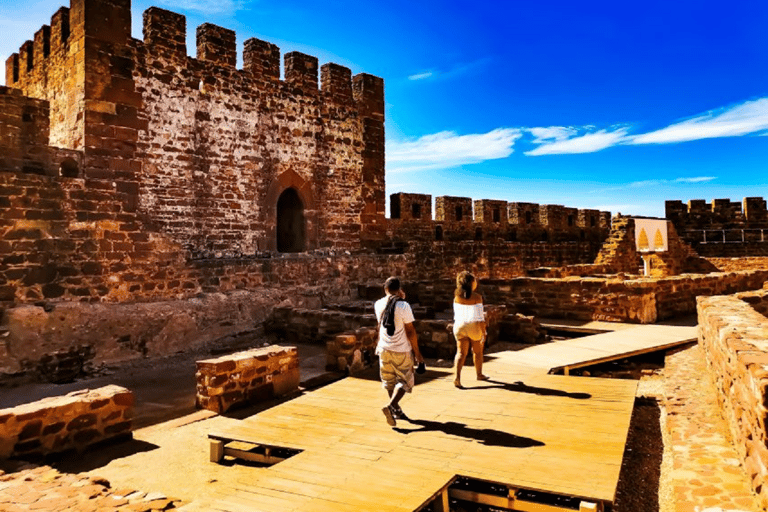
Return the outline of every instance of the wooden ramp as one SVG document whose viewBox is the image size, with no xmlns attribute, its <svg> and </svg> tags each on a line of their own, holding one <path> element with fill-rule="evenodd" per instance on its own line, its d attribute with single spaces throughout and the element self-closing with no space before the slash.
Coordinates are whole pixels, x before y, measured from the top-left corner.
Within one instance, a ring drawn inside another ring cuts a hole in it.
<svg viewBox="0 0 768 512">
<path fill-rule="evenodd" d="M 285 512 L 292 511 L 379 511 L 408 512 L 427 509 L 447 512 L 449 497 L 524 511 L 599 510 L 614 500 L 637 385 L 635 381 L 547 375 L 549 370 L 619 358 L 679 344 L 695 338 L 695 328 L 641 327 L 491 355 L 484 367 L 492 381 L 474 382 L 471 367 L 465 369 L 463 390 L 454 388 L 450 370 L 431 370 L 418 381 L 414 392 L 401 402 L 410 420 L 399 420 L 396 428 L 388 426 L 380 409 L 387 399 L 374 371 L 367 379 L 350 377 L 243 420 L 235 427 L 209 433 L 212 461 L 228 455 L 275 465 L 253 468 L 252 476 L 196 503 L 200 510 Z"/>
<path fill-rule="evenodd" d="M 693 342 L 698 339 L 697 327 L 654 325 L 640 325 L 630 328 L 535 346 L 522 351 L 506 353 L 503 358 L 514 363 L 528 365 L 551 373 L 569 370 L 667 349 Z"/>
</svg>

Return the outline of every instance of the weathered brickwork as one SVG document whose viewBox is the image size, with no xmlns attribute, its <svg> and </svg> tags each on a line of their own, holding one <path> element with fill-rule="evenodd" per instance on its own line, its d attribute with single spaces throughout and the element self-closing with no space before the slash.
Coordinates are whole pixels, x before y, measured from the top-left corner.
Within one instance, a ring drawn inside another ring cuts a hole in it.
<svg viewBox="0 0 768 512">
<path fill-rule="evenodd" d="M 685 275 L 651 279 L 630 279 L 614 277 L 573 277 L 562 279 L 536 278 L 517 278 L 509 280 L 485 280 L 481 282 L 484 299 L 491 304 L 514 304 L 519 312 L 541 318 L 566 318 L 637 323 L 654 323 L 660 320 L 691 314 L 696 311 L 696 297 L 727 294 L 740 291 L 760 289 L 768 277 L 767 270 L 727 273 L 712 273 L 704 275 Z"/>
<path fill-rule="evenodd" d="M 761 197 L 747 197 L 741 202 L 735 202 L 728 199 L 714 199 L 710 204 L 703 200 L 691 200 L 686 204 L 678 200 L 665 202 L 666 218 L 672 222 L 685 241 L 693 246 L 700 255 L 708 257 L 768 256 L 768 211 L 765 200 Z"/>
<path fill-rule="evenodd" d="M 130 436 L 134 396 L 129 390 L 115 385 L 111 385 L 94 390 L 85 390 L 73 392 L 65 396 L 53 397 L 7 409 L 0 410 L 0 458 L 40 456 L 75 449 L 81 451 L 89 445 L 112 438 Z"/>
<path fill-rule="evenodd" d="M 589 244 L 595 251 L 606 238 L 610 230 L 610 213 L 593 210 L 579 210 L 556 205 L 541 205 L 529 203 L 509 203 L 505 201 L 484 199 L 474 200 L 462 197 L 438 196 L 435 200 L 435 218 L 424 216 L 423 211 L 431 211 L 431 195 L 398 193 L 390 195 L 391 215 L 389 235 L 391 239 L 405 243 L 412 240 L 425 241 L 458 241 L 473 240 L 477 242 L 489 241 L 494 242 L 504 241 L 525 243 L 542 242 L 556 243 L 569 242 L 580 242 Z"/>
<path fill-rule="evenodd" d="M 720 257 L 714 257 L 706 258 L 709 262 L 721 271 L 728 272 L 746 270 L 761 270 L 768 269 L 768 257 L 762 256 L 757 256 L 753 257 L 740 257 L 736 258 Z"/>
<path fill-rule="evenodd" d="M 644 259 L 647 263 L 648 276 L 653 277 L 666 277 L 678 275 L 684 273 L 706 273 L 718 270 L 715 266 L 699 256 L 691 247 L 680 238 L 671 222 L 667 221 L 667 251 L 643 255 L 637 251 L 635 239 L 635 221 L 632 217 L 617 216 L 613 219 L 611 231 L 595 261 L 596 273 L 611 273 L 644 274 Z"/>
<path fill-rule="evenodd" d="M 198 58 L 189 58 L 179 42 L 185 40 L 185 22 L 183 17 L 152 7 L 144 17 L 145 42 L 134 42 L 135 64 L 133 77 L 144 107 L 139 115 L 148 128 L 139 132 L 138 154 L 143 163 L 141 207 L 169 234 L 201 256 L 240 256 L 268 250 L 299 251 L 325 246 L 358 247 L 362 228 L 361 214 L 366 208 L 362 187 L 366 145 L 364 121 L 370 121 L 375 110 L 360 114 L 359 102 L 372 110 L 378 97 L 383 98 L 383 84 L 361 74 L 353 79 L 348 69 L 331 63 L 322 67 L 322 90 L 318 90 L 318 59 L 295 52 L 285 55 L 286 80 L 279 82 L 279 49 L 259 40 L 246 41 L 248 66 L 243 70 L 236 70 L 235 33 L 208 23 L 197 28 Z M 304 241 L 295 247 L 279 248 L 280 196 L 291 189 L 305 216 Z M 353 93 L 353 80 L 371 82 L 368 87 L 359 87 L 357 98 Z M 259 58 L 265 48 L 268 58 Z"/>
<path fill-rule="evenodd" d="M 708 366 L 714 378 L 718 392 L 718 399 L 730 428 L 731 436 L 763 509 L 768 508 L 768 487 L 765 482 L 768 477 L 768 410 L 766 406 L 768 402 L 768 345 L 765 334 L 768 324 L 765 314 L 768 301 L 768 292 L 760 291 L 729 296 L 703 297 L 698 300 L 699 341 L 705 352 Z"/>
<path fill-rule="evenodd" d="M 352 248 L 359 245 L 364 222 L 382 222 L 383 214 L 383 81 L 368 75 L 351 76 L 349 69 L 333 64 L 323 65 L 319 91 L 317 59 L 295 52 L 285 56 L 286 80 L 279 81 L 279 50 L 271 44 L 255 40 L 246 42 L 245 70 L 236 70 L 235 32 L 206 23 L 197 29 L 197 58 L 186 57 L 184 16 L 152 7 L 144 15 L 144 41 L 130 39 L 130 0 L 73 0 L 71 8 L 58 11 L 52 23 L 54 30 L 41 29 L 32 52 L 28 44 L 7 62 L 8 84 L 29 96 L 50 102 L 50 144 L 83 151 L 84 177 L 114 180 L 117 189 L 134 196 L 136 207 L 193 255 L 234 256 L 278 249 L 281 207 L 290 219 L 284 230 L 303 229 L 301 240 L 283 248 L 283 253 L 328 246 Z"/>
<path fill-rule="evenodd" d="M 357 283 L 378 282 L 394 273 L 412 281 L 450 278 L 468 268 L 483 278 L 513 278 L 534 267 L 592 263 L 608 230 L 607 213 L 537 205 L 532 219 L 512 213 L 512 202 L 437 197 L 433 221 L 431 196 L 401 193 L 391 205 L 401 213 L 385 219 L 384 132 L 384 80 L 364 73 L 353 77 L 349 69 L 295 51 L 282 56 L 286 78 L 280 79 L 281 53 L 276 45 L 255 39 L 244 41 L 243 69 L 236 69 L 237 34 L 209 23 L 196 28 L 195 57 L 188 56 L 186 18 L 154 6 L 143 13 L 143 38 L 131 38 L 131 0 L 73 0 L 6 61 L 7 87 L 0 88 L 0 306 L 3 310 L 2 333 L 8 332 L 7 346 L 30 348 L 0 356 L 2 373 L 28 372 L 56 380 L 92 364 L 163 353 L 172 346 L 159 323 L 122 321 L 120 306 L 179 301 L 172 309 L 181 339 L 202 340 L 211 331 L 189 317 L 222 324 L 217 337 L 235 335 L 244 328 L 239 322 L 226 328 L 226 312 L 216 322 L 189 305 L 241 290 L 262 298 L 261 289 L 291 289 L 293 305 L 305 295 L 296 291 L 308 287 L 324 299 L 353 298 Z M 86 319 L 97 313 L 110 320 L 89 331 Z M 78 311 L 51 322 L 51 311 L 70 311 Z M 27 331 L 18 328 L 20 318 L 33 318 Z M 72 329 L 54 332 L 52 326 L 61 321 Z M 34 333 L 46 341 L 29 341 Z"/>
<path fill-rule="evenodd" d="M 237 353 L 213 359 L 197 361 L 197 385 L 196 402 L 198 407 L 219 413 L 223 413 L 235 406 L 255 403 L 288 394 L 297 390 L 300 380 L 298 353 L 295 347 L 271 346 Z"/>
</svg>

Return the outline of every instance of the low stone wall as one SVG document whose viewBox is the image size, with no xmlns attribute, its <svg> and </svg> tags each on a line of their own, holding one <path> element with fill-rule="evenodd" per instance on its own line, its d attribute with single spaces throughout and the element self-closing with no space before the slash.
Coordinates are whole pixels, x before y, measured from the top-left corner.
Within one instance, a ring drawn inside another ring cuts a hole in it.
<svg viewBox="0 0 768 512">
<path fill-rule="evenodd" d="M 706 258 L 722 272 L 727 272 L 751 270 L 768 270 L 768 257 L 762 256 L 763 257 L 758 256 L 754 257 L 735 257 L 731 258 L 721 257 Z"/>
<path fill-rule="evenodd" d="M 368 314 L 326 309 L 295 308 L 287 306 L 275 308 L 266 328 L 268 332 L 275 334 L 290 343 L 323 343 L 340 333 L 357 330 L 362 327 L 376 326 L 374 313 Z"/>
<path fill-rule="evenodd" d="M 376 327 L 364 327 L 357 330 L 336 335 L 333 339 L 326 342 L 326 352 L 327 358 L 326 369 L 333 371 L 349 372 L 351 374 L 358 372 L 371 364 L 375 359 L 375 351 L 377 340 Z"/>
<path fill-rule="evenodd" d="M 592 276 L 602 274 L 610 274 L 615 273 L 613 267 L 609 265 L 585 264 L 580 264 L 576 265 L 571 265 L 560 267 L 541 267 L 528 270 L 525 273 L 527 277 L 548 278 L 562 278 L 575 276 L 584 277 Z"/>
<path fill-rule="evenodd" d="M 238 337 L 257 336 L 263 333 L 263 325 L 274 306 L 285 299 L 279 290 L 262 289 L 257 291 L 238 291 L 210 294 L 187 300 L 129 304 L 52 303 L 44 307 L 22 306 L 5 311 L 0 327 L 3 342 L 0 346 L 0 380 L 46 380 L 52 382 L 71 380 L 90 366 L 141 358 L 167 355 L 204 346 L 224 348 Z"/>
<path fill-rule="evenodd" d="M 338 334 L 326 342 L 327 354 L 327 369 L 331 370 L 356 372 L 373 362 L 375 358 L 374 354 L 377 341 L 376 328 L 368 326 Z M 456 352 L 456 340 L 449 326 L 453 320 L 439 319 L 416 319 L 413 324 L 418 336 L 420 351 L 424 357 L 452 359 Z M 533 319 L 519 315 L 508 315 L 506 306 L 485 305 L 485 312 L 487 327 L 487 347 L 493 344 L 499 339 L 502 326 L 508 333 L 515 332 L 522 335 L 527 335 L 529 339 L 539 337 L 531 333 L 535 330 Z"/>
<path fill-rule="evenodd" d="M 298 354 L 296 347 L 282 347 L 274 345 L 267 347 L 255 349 L 197 362 L 197 386 L 196 401 L 197 407 L 213 411 L 217 413 L 223 413 L 235 406 L 258 402 L 285 395 L 298 389 L 300 374 Z"/>
<path fill-rule="evenodd" d="M 486 280 L 481 283 L 487 302 L 497 304 L 511 304 L 521 313 L 542 318 L 566 318 L 636 323 L 653 323 L 659 320 L 696 313 L 696 297 L 727 294 L 741 291 L 760 289 L 768 278 L 768 270 L 726 273 L 690 274 L 661 278 L 624 279 L 620 277 L 570 277 L 562 279 L 540 278 L 517 278 L 509 280 Z"/>
<path fill-rule="evenodd" d="M 499 339 L 502 339 L 527 344 L 537 344 L 549 342 L 550 339 L 545 328 L 532 316 L 527 316 L 517 313 L 505 315 L 499 324 Z"/>
<path fill-rule="evenodd" d="M 133 394 L 127 389 L 112 385 L 93 390 L 83 390 L 70 393 L 64 396 L 48 398 L 35 402 L 0 410 L 0 458 L 37 458 L 41 456 L 75 449 L 79 451 L 92 444 L 121 436 L 131 437 L 131 423 L 134 400 Z"/>
<path fill-rule="evenodd" d="M 731 436 L 763 508 L 768 508 L 768 337 L 768 318 L 756 311 L 748 301 L 765 304 L 768 290 L 729 296 L 703 297 L 698 299 L 699 341 L 703 349 L 718 392 L 718 399 L 730 428 Z"/>
</svg>

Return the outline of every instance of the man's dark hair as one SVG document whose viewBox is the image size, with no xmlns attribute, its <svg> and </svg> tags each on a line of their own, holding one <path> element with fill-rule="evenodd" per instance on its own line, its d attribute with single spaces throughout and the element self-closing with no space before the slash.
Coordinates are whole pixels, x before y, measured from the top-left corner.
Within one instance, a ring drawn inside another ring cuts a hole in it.
<svg viewBox="0 0 768 512">
<path fill-rule="evenodd" d="M 401 289 L 400 279 L 396 277 L 389 277 L 385 282 L 384 286 L 385 290 L 391 294 L 395 293 Z"/>
</svg>

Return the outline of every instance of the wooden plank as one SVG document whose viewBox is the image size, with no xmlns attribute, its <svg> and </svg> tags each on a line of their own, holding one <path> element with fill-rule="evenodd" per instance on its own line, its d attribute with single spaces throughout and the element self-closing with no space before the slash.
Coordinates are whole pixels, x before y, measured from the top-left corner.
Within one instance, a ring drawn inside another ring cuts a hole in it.
<svg viewBox="0 0 768 512">
<path fill-rule="evenodd" d="M 564 360 L 579 363 L 577 358 L 618 357 L 632 350 L 656 350 L 665 339 L 677 343 L 684 333 L 676 328 L 624 328 L 609 338 L 582 338 L 570 344 L 557 343 L 489 356 L 486 367 L 494 382 L 476 382 L 466 375 L 467 390 L 455 390 L 449 370 L 444 377 L 420 383 L 401 403 L 413 421 L 400 421 L 394 430 L 386 424 L 380 409 L 387 397 L 376 380 L 348 378 L 302 396 L 229 427 L 222 428 L 208 435 L 213 441 L 228 440 L 287 447 L 304 451 L 266 470 L 251 481 L 241 480 L 235 497 L 229 499 L 226 506 L 239 507 L 256 497 L 267 496 L 264 506 L 286 506 L 285 510 L 348 511 L 366 509 L 417 510 L 435 500 L 435 508 L 445 506 L 444 488 L 457 474 L 515 488 L 538 490 L 583 498 L 586 509 L 613 500 L 636 390 L 636 382 L 545 375 L 551 367 Z"/>
</svg>

